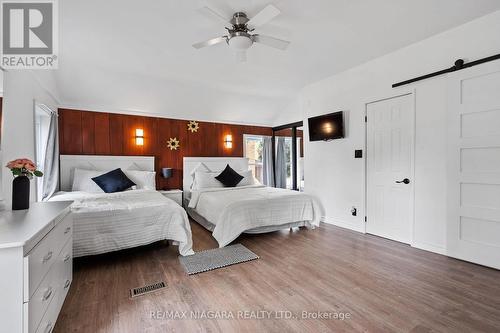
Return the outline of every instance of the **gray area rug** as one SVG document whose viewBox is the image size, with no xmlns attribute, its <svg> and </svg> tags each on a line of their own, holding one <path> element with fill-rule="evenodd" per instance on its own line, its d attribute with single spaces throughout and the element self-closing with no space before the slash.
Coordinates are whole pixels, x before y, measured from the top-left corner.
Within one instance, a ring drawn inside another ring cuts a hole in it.
<svg viewBox="0 0 500 333">
<path fill-rule="evenodd" d="M 257 259 L 260 257 L 241 244 L 234 244 L 227 247 L 208 250 L 195 253 L 194 255 L 179 257 L 181 263 L 189 275 L 200 273 L 228 266 L 232 265 Z"/>
</svg>

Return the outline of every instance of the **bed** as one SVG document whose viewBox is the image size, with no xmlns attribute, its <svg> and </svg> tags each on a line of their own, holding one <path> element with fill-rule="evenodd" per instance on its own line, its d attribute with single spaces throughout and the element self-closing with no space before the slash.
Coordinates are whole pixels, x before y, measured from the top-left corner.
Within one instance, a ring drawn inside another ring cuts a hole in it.
<svg viewBox="0 0 500 333">
<path fill-rule="evenodd" d="M 71 208 L 74 222 L 73 235 L 74 256 L 77 257 L 100 254 L 149 244 L 161 240 L 169 240 L 178 245 L 180 255 L 193 255 L 191 231 L 188 217 L 184 209 L 172 200 L 165 197 L 154 189 L 154 185 L 115 193 L 96 193 L 90 190 L 86 191 L 72 191 L 74 173 L 83 170 L 101 170 L 105 171 L 120 168 L 125 172 L 136 174 L 140 171 L 149 171 L 150 175 L 154 169 L 154 157 L 136 156 L 95 156 L 61 155 L 60 160 L 60 183 L 61 191 L 52 196 L 49 201 L 74 201 Z"/>
<path fill-rule="evenodd" d="M 189 215 L 197 222 L 211 232 L 221 248 L 234 241 L 241 233 L 263 233 L 296 227 L 304 227 L 314 228 L 318 226 L 323 213 L 321 205 L 317 199 L 301 192 L 267 187 L 257 183 L 248 182 L 240 186 L 230 188 L 218 186 L 199 188 L 196 184 L 196 178 L 200 172 L 216 174 L 222 170 L 228 165 L 235 170 L 243 172 L 249 170 L 248 159 L 244 158 L 192 157 L 185 157 L 183 163 L 184 172 L 183 177 L 184 205 Z"/>
</svg>

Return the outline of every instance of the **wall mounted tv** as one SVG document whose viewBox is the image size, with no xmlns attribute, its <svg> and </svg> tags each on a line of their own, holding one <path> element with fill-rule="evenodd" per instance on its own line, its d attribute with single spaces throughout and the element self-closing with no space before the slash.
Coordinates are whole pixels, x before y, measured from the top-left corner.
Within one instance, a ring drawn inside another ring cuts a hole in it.
<svg viewBox="0 0 500 333">
<path fill-rule="evenodd" d="M 333 113 L 310 118 L 308 119 L 309 137 L 309 141 L 327 141 L 335 139 L 344 138 L 344 116 L 343 111 Z"/>
</svg>

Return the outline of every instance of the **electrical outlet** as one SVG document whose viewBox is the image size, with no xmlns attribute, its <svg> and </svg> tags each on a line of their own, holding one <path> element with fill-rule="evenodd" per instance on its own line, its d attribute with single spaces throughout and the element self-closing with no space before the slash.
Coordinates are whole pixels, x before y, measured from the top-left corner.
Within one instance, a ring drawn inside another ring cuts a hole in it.
<svg viewBox="0 0 500 333">
<path fill-rule="evenodd" d="M 351 212 L 352 216 L 357 216 L 357 208 L 353 206 L 351 209 Z"/>
</svg>

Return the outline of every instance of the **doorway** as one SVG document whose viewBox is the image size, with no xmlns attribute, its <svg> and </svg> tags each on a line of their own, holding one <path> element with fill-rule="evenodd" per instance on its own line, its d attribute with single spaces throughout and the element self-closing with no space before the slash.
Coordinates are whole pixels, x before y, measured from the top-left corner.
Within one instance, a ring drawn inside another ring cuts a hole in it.
<svg viewBox="0 0 500 333">
<path fill-rule="evenodd" d="M 413 236 L 414 204 L 414 152 L 415 118 L 414 97 L 412 93 L 366 104 L 367 128 L 366 190 L 367 210 L 366 232 L 375 235 L 405 243 L 411 244 Z"/>
<path fill-rule="evenodd" d="M 301 191 L 304 189 L 304 178 L 303 157 L 304 159 L 302 122 L 297 122 L 273 128 L 273 146 L 275 187 Z"/>
</svg>

